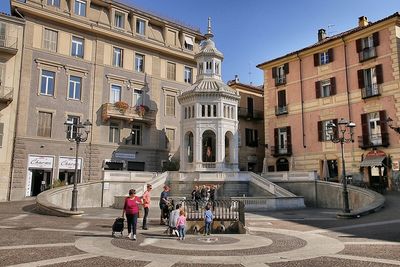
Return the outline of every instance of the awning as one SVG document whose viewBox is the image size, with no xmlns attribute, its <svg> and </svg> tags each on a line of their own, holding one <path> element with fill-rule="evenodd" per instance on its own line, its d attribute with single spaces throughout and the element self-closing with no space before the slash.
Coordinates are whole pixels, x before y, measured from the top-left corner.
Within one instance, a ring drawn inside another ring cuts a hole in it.
<svg viewBox="0 0 400 267">
<path fill-rule="evenodd" d="M 367 157 L 361 162 L 360 167 L 365 167 L 382 166 L 383 164 L 383 160 L 387 157 L 385 156 L 371 156 Z"/>
<path fill-rule="evenodd" d="M 192 38 L 185 36 L 184 38 L 186 43 L 193 46 L 193 42 Z"/>
</svg>

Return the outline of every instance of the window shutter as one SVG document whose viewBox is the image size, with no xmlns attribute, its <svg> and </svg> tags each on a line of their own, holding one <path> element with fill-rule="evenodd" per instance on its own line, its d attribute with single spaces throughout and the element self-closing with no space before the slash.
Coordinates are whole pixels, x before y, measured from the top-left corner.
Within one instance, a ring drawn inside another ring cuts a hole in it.
<svg viewBox="0 0 400 267">
<path fill-rule="evenodd" d="M 285 63 L 284 66 L 285 75 L 286 74 L 290 73 L 289 72 L 289 63 Z"/>
<path fill-rule="evenodd" d="M 364 70 L 359 70 L 357 71 L 358 79 L 358 85 L 360 89 L 364 88 L 365 87 L 364 82 Z"/>
<path fill-rule="evenodd" d="M 258 132 L 255 128 L 254 131 L 254 141 L 253 139 L 254 143 L 254 146 L 257 147 L 258 147 Z"/>
<path fill-rule="evenodd" d="M 317 98 L 321 98 L 321 83 L 320 81 L 316 81 L 315 84 L 316 99 Z"/>
<path fill-rule="evenodd" d="M 362 133 L 362 139 L 363 145 L 364 147 L 369 145 L 369 129 L 368 118 L 368 114 L 366 113 L 362 114 L 361 115 Z"/>
<path fill-rule="evenodd" d="M 336 83 L 335 79 L 336 81 L 335 77 L 331 77 L 330 80 L 330 87 L 331 85 L 330 91 L 330 95 L 336 95 Z"/>
<path fill-rule="evenodd" d="M 285 90 L 280 90 L 282 91 L 278 91 L 278 105 L 279 107 L 283 107 L 286 106 L 286 103 Z"/>
<path fill-rule="evenodd" d="M 323 128 L 322 130 L 323 126 L 323 122 L 322 121 L 318 121 L 318 141 L 321 142 L 323 141 Z"/>
<path fill-rule="evenodd" d="M 329 48 L 331 49 L 328 49 L 329 62 L 333 62 L 334 61 L 334 57 L 333 48 Z"/>
<path fill-rule="evenodd" d="M 379 32 L 375 32 L 374 34 L 373 32 L 373 41 L 374 47 L 379 46 L 380 42 L 379 37 Z"/>
<path fill-rule="evenodd" d="M 337 126 L 334 128 L 334 132 L 333 135 L 334 133 L 334 137 L 336 140 L 339 136 L 339 130 L 338 123 L 338 119 L 333 119 L 332 122 Z"/>
<path fill-rule="evenodd" d="M 386 120 L 386 112 L 385 110 L 381 110 L 380 112 L 379 110 L 380 122 L 381 133 L 386 133 L 388 132 Z"/>
<path fill-rule="evenodd" d="M 251 140 L 251 130 L 247 128 L 245 130 L 246 146 L 250 146 Z"/>
<path fill-rule="evenodd" d="M 315 53 L 317 54 L 314 54 L 314 66 L 319 66 L 319 53 Z"/>
<path fill-rule="evenodd" d="M 293 144 L 291 142 L 291 128 L 289 125 L 287 128 L 286 126 L 287 136 L 287 144 L 289 145 Z"/>
<path fill-rule="evenodd" d="M 276 148 L 278 147 L 279 143 L 278 132 L 278 128 L 275 128 L 274 131 L 274 144 Z"/>
<path fill-rule="evenodd" d="M 361 40 L 363 39 L 357 39 L 356 42 L 356 49 L 357 53 L 361 52 L 362 50 L 362 44 Z"/>
<path fill-rule="evenodd" d="M 275 79 L 276 77 L 277 68 L 275 67 L 273 67 L 272 70 L 272 78 Z"/>
<path fill-rule="evenodd" d="M 375 66 L 376 74 L 377 82 L 378 84 L 382 84 L 383 82 L 383 73 L 382 64 L 377 65 Z"/>
</svg>

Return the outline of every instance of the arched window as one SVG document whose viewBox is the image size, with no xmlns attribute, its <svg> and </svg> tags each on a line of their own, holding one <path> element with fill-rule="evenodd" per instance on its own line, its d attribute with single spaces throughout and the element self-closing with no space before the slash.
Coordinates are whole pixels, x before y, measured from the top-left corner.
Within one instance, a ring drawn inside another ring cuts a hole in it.
<svg viewBox="0 0 400 267">
<path fill-rule="evenodd" d="M 210 130 L 208 130 L 204 132 L 202 136 L 202 158 L 203 162 L 215 162 L 216 160 L 215 152 L 216 146 L 216 136 L 214 132 Z"/>
</svg>

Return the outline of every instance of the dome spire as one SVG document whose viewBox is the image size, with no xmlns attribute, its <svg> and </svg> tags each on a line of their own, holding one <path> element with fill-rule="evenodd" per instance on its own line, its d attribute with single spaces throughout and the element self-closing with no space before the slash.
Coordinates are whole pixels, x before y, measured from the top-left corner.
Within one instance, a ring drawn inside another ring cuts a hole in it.
<svg viewBox="0 0 400 267">
<path fill-rule="evenodd" d="M 212 38 L 214 36 L 212 32 L 211 25 L 211 17 L 208 17 L 208 27 L 207 34 L 205 34 L 205 37 L 208 39 Z"/>
</svg>

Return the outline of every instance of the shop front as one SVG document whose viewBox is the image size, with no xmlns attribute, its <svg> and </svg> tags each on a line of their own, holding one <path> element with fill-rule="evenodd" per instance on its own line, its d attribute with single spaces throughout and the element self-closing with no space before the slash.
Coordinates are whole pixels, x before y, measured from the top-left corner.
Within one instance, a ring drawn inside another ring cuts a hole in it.
<svg viewBox="0 0 400 267">
<path fill-rule="evenodd" d="M 388 181 L 387 177 L 388 175 L 388 171 L 387 156 L 385 152 L 378 150 L 374 150 L 367 153 L 364 158 L 362 162 L 360 163 L 360 167 L 364 168 L 363 173 L 366 181 L 372 189 L 379 191 L 384 191 L 388 186 Z"/>
<path fill-rule="evenodd" d="M 58 165 L 58 178 L 60 181 L 66 185 L 71 184 L 73 184 L 74 180 L 75 170 L 75 165 L 76 159 L 77 158 L 73 157 L 60 156 L 59 158 Z M 78 158 L 78 163 L 77 170 L 78 170 L 77 177 L 77 183 L 81 183 L 82 181 L 81 173 L 82 167 L 82 158 Z"/>
<path fill-rule="evenodd" d="M 54 163 L 54 156 L 36 155 L 28 155 L 28 167 L 26 183 L 26 187 L 25 196 L 29 197 L 30 196 L 36 196 L 43 191 L 50 188 L 52 183 L 52 178 Z"/>
</svg>

